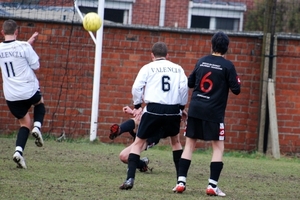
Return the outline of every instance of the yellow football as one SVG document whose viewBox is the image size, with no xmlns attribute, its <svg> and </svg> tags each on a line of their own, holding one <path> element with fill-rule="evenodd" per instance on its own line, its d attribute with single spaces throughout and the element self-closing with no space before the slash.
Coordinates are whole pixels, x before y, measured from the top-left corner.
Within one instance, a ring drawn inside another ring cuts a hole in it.
<svg viewBox="0 0 300 200">
<path fill-rule="evenodd" d="M 85 30 L 94 32 L 95 31 L 96 31 L 101 27 L 102 23 L 102 21 L 98 14 L 94 12 L 89 12 L 91 13 L 88 13 L 84 16 L 83 21 L 83 26 Z"/>
</svg>

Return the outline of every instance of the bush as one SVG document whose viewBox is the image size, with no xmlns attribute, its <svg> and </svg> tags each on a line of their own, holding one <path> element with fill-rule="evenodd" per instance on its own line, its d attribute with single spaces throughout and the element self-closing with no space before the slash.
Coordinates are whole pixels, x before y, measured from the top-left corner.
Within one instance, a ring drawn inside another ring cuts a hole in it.
<svg viewBox="0 0 300 200">
<path fill-rule="evenodd" d="M 296 1 L 297 0 L 280 0 L 276 2 L 275 23 L 275 32 L 298 33 L 299 33 L 300 29 L 300 7 Z M 270 0 L 266 0 L 260 1 L 256 0 L 254 4 L 254 8 L 248 12 L 247 16 L 247 20 L 245 26 L 245 31 L 263 31 L 266 24 L 271 24 L 273 16 L 265 17 L 265 12 L 267 11 L 268 1 Z M 268 21 L 265 20 L 270 20 Z"/>
</svg>

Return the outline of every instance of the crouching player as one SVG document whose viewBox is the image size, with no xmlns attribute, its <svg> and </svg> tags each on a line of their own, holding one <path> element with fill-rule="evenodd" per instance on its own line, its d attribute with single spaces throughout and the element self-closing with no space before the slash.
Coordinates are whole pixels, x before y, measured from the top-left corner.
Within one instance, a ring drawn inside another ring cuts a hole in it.
<svg viewBox="0 0 300 200">
<path fill-rule="evenodd" d="M 112 140 L 119 136 L 120 135 L 126 132 L 129 132 L 132 137 L 135 138 L 137 128 L 139 124 L 140 120 L 140 118 L 131 118 L 119 125 L 117 124 L 113 124 L 110 129 L 111 134 L 110 132 L 109 138 Z M 178 133 L 177 137 L 170 137 L 170 142 L 172 147 L 173 157 L 174 165 L 175 163 L 176 173 L 178 170 L 178 163 L 182 153 L 182 146 L 180 142 L 179 135 Z M 160 130 L 160 132 L 159 136 L 155 137 L 148 138 L 143 149 L 146 150 L 158 144 L 161 138 L 166 138 L 166 137 L 163 130 Z M 137 167 L 141 172 L 145 172 L 149 170 L 152 171 L 152 168 L 148 168 L 149 160 L 147 157 L 143 157 L 145 158 L 140 159 L 139 163 Z M 132 144 L 131 144 L 120 152 L 119 157 L 122 162 L 126 164 L 128 163 L 128 157 L 131 150 Z M 130 107 L 126 106 L 127 107 L 123 107 L 123 112 L 132 115 L 132 110 Z M 182 117 L 185 122 L 187 115 L 186 111 L 183 111 L 182 116 Z"/>
</svg>

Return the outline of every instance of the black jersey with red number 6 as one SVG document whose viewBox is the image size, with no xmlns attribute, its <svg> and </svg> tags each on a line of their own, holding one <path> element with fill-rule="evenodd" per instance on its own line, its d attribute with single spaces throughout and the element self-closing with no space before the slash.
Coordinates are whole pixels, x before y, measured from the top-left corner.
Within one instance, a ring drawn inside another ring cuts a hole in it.
<svg viewBox="0 0 300 200">
<path fill-rule="evenodd" d="M 188 79 L 188 87 L 194 89 L 192 94 L 188 112 L 188 116 L 214 122 L 222 123 L 224 120 L 225 111 L 228 97 L 229 89 L 236 95 L 240 93 L 240 80 L 238 76 L 235 68 L 232 62 L 228 60 L 221 56 L 209 55 L 204 57 L 203 57 L 198 60 L 193 71 L 190 75 Z"/>
</svg>

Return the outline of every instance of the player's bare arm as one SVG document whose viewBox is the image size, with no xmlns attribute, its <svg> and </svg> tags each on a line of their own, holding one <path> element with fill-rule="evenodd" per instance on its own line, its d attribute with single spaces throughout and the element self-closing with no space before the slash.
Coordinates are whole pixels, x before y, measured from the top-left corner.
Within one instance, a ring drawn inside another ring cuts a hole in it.
<svg viewBox="0 0 300 200">
<path fill-rule="evenodd" d="M 122 107 L 124 108 L 122 109 L 124 113 L 127 113 L 132 115 L 133 114 L 133 110 L 128 106 L 124 106 L 126 107 Z"/>
<path fill-rule="evenodd" d="M 37 32 L 35 32 L 29 39 L 27 42 L 32 45 L 33 45 L 34 41 L 36 40 L 39 33 Z"/>
<path fill-rule="evenodd" d="M 187 112 L 184 110 L 182 110 L 182 121 L 184 121 L 184 123 L 187 119 Z"/>
</svg>

